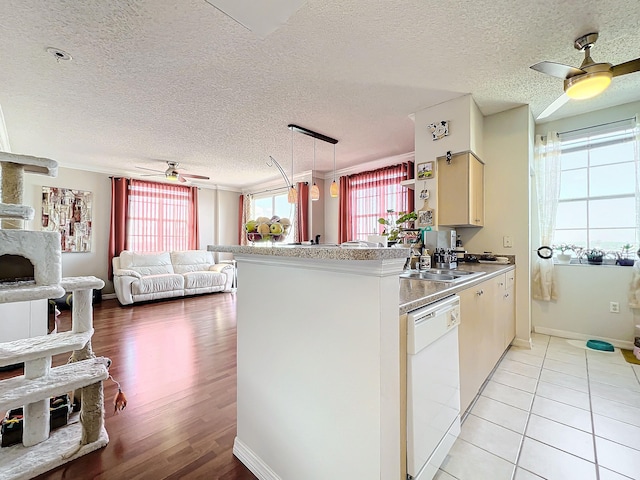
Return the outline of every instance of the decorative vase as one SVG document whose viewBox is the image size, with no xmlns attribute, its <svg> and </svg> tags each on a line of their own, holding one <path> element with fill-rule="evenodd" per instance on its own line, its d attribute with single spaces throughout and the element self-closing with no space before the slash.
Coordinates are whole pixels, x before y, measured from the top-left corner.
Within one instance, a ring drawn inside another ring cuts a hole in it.
<svg viewBox="0 0 640 480">
<path fill-rule="evenodd" d="M 557 262 L 560 264 L 569 264 L 571 260 L 571 254 L 559 253 L 556 258 L 557 258 Z"/>
<path fill-rule="evenodd" d="M 617 264 L 621 266 L 633 266 L 634 264 L 634 259 L 632 258 L 621 258 L 617 260 Z"/>
</svg>

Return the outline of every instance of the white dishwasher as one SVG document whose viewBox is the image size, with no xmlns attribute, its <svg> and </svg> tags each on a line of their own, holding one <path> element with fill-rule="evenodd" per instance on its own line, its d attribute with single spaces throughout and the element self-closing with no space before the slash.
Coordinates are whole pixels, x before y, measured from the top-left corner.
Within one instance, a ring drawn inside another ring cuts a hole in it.
<svg viewBox="0 0 640 480">
<path fill-rule="evenodd" d="M 458 326 L 460 322 L 459 297 L 455 295 L 407 314 L 407 479 L 430 480 L 434 477 L 460 432 L 460 399 L 458 341 Z"/>
</svg>

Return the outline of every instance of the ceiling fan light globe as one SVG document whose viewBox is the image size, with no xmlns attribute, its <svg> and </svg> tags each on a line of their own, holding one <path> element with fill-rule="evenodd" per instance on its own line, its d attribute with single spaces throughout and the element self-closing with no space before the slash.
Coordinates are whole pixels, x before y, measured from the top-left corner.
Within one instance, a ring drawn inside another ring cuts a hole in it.
<svg viewBox="0 0 640 480">
<path fill-rule="evenodd" d="M 581 75 L 572 77 L 565 80 L 564 84 L 565 92 L 570 98 L 578 100 L 583 100 L 595 97 L 607 89 L 611 82 L 612 78 L 612 73 L 609 68 L 608 70 L 591 72 Z"/>
<path fill-rule="evenodd" d="M 178 181 L 179 179 L 179 175 L 175 172 L 173 172 L 165 175 L 167 180 L 174 181 Z"/>
</svg>

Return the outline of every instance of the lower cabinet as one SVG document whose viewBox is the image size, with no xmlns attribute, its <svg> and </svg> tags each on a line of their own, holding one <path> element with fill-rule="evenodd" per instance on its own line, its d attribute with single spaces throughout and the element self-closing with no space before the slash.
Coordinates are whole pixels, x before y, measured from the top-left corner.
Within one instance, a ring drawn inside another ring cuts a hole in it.
<svg viewBox="0 0 640 480">
<path fill-rule="evenodd" d="M 482 385 L 504 352 L 515 336 L 514 280 L 516 272 L 513 270 L 492 278 L 459 293 L 460 301 L 461 323 L 459 327 L 460 395 L 461 399 L 461 411 L 465 411 L 474 399 Z"/>
</svg>

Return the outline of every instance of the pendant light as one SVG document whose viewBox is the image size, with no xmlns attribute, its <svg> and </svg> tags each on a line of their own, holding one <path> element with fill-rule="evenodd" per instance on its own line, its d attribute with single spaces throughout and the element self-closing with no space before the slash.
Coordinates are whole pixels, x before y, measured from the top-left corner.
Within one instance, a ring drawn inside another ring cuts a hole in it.
<svg viewBox="0 0 640 480">
<path fill-rule="evenodd" d="M 313 184 L 310 191 L 311 200 L 313 201 L 317 201 L 320 197 L 320 193 L 319 188 L 316 183 L 314 177 L 313 179 L 315 167 L 316 153 L 316 140 L 314 137 L 313 144 L 313 159 L 312 174 Z"/>
<path fill-rule="evenodd" d="M 288 203 L 293 204 L 297 203 L 297 192 L 294 186 L 294 132 L 292 128 L 291 130 L 291 173 L 291 177 L 290 186 L 287 197 Z"/>
<path fill-rule="evenodd" d="M 336 162 L 335 147 L 335 143 L 334 145 L 334 164 L 333 181 L 330 187 L 330 193 L 331 197 L 336 198 L 338 197 L 339 190 L 338 185 L 336 182 Z"/>
</svg>

